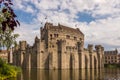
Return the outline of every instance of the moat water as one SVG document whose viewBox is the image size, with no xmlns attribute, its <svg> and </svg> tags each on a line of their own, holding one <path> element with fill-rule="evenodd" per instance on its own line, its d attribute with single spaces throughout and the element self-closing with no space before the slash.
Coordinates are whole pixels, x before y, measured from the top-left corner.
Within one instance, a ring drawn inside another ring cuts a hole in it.
<svg viewBox="0 0 120 80">
<path fill-rule="evenodd" d="M 73 70 L 40 70 L 32 69 L 31 71 L 29 70 L 23 70 L 22 73 L 19 73 L 16 79 L 11 79 L 14 80 L 120 80 L 120 69 L 100 69 L 102 70 L 94 69 L 89 69 Z"/>
</svg>

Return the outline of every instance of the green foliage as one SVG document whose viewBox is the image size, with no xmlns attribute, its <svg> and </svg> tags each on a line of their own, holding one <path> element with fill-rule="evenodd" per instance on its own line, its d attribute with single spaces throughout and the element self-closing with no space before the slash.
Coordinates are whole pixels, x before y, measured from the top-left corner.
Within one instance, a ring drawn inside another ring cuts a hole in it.
<svg viewBox="0 0 120 80">
<path fill-rule="evenodd" d="M 22 71 L 21 70 L 21 69 L 11 65 L 7 64 L 0 59 L 0 80 L 3 80 L 7 78 L 16 77 L 18 72 Z"/>
<path fill-rule="evenodd" d="M 16 45 L 16 38 L 20 35 L 16 34 L 13 34 L 13 32 L 16 26 L 17 28 L 17 25 L 20 25 L 19 21 L 15 18 L 17 17 L 16 14 L 15 15 L 14 11 L 12 8 L 12 4 L 13 6 L 12 0 L 0 0 L 0 48 L 6 47 L 8 49 L 13 45 L 17 46 Z"/>
<path fill-rule="evenodd" d="M 104 67 L 107 68 L 120 68 L 120 64 L 104 64 Z"/>
<path fill-rule="evenodd" d="M 0 68 L 4 66 L 4 63 L 0 57 Z"/>
<path fill-rule="evenodd" d="M 0 23 L 1 25 L 0 26 L 2 31 L 6 31 L 7 29 L 7 27 L 12 30 L 14 30 L 15 26 L 16 28 L 18 24 L 19 26 L 20 24 L 18 20 L 16 20 L 17 15 L 16 17 L 16 14 L 14 12 L 13 8 L 12 10 L 12 4 L 13 6 L 12 0 L 0 0 L 0 9 L 1 7 L 0 12 Z"/>
<path fill-rule="evenodd" d="M 0 29 L 0 47 L 6 47 L 8 49 L 13 45 L 17 46 L 15 45 L 17 45 L 16 38 L 20 35 L 18 34 L 13 34 L 12 30 L 8 29 L 4 32 Z"/>
</svg>

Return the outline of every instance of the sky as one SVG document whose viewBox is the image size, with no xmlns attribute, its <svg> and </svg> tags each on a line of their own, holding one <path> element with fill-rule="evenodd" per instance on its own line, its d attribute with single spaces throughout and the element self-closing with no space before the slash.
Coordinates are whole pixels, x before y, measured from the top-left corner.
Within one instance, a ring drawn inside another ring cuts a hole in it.
<svg viewBox="0 0 120 80">
<path fill-rule="evenodd" d="M 116 48 L 120 49 L 120 0 L 13 0 L 14 7 L 13 5 L 13 7 L 17 15 L 17 19 L 19 20 L 21 25 L 15 29 L 15 33 L 21 34 L 19 35 L 21 36 L 17 39 L 18 41 L 22 40 L 26 40 L 31 46 L 34 42 L 34 38 L 37 36 L 40 37 L 40 27 L 43 27 L 45 22 L 50 22 L 56 25 L 59 23 L 63 25 L 68 26 L 74 28 L 79 28 L 85 35 L 85 46 L 86 48 L 88 44 L 95 44 L 93 45 L 102 44 L 100 45 L 104 46 L 105 50 L 113 50 Z"/>
</svg>

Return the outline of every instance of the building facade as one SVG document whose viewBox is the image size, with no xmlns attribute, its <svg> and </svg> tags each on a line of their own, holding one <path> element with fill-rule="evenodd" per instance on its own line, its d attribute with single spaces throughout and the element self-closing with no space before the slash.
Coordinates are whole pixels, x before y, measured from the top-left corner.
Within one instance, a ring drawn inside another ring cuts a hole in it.
<svg viewBox="0 0 120 80">
<path fill-rule="evenodd" d="M 120 62 L 120 54 L 118 54 L 118 50 L 116 48 L 115 50 L 109 51 L 105 51 L 104 54 L 104 58 L 105 62 L 104 60 L 105 64 L 119 64 Z"/>
<path fill-rule="evenodd" d="M 0 58 L 7 63 L 8 61 L 8 51 L 6 50 L 0 50 Z"/>
<path fill-rule="evenodd" d="M 87 49 L 84 48 L 84 34 L 78 29 L 79 28 L 75 29 L 58 24 L 58 26 L 55 26 L 51 23 L 47 23 L 40 29 L 41 35 L 39 40 L 36 36 L 35 41 L 33 46 L 29 46 L 26 41 L 20 41 L 19 45 L 16 47 L 12 49 L 13 53 L 13 64 L 19 66 L 23 67 L 24 68 L 31 68 L 48 69 L 73 69 L 90 68 L 102 68 L 104 67 L 103 61 L 104 63 L 103 57 L 104 53 L 104 49 L 101 45 L 97 45 L 95 46 L 95 50 L 93 50 L 93 45 L 91 44 L 89 44 Z"/>
</svg>

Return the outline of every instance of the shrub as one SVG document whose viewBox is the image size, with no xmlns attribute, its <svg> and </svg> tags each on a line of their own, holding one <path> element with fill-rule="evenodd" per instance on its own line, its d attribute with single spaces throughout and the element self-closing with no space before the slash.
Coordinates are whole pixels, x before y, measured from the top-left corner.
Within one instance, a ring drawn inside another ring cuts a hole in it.
<svg viewBox="0 0 120 80">
<path fill-rule="evenodd" d="M 3 61 L 0 59 L 0 80 L 2 80 L 6 78 L 15 77 L 17 76 L 17 73 L 21 71 L 21 69 L 11 65 L 7 64 Z"/>
</svg>

